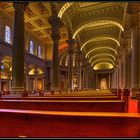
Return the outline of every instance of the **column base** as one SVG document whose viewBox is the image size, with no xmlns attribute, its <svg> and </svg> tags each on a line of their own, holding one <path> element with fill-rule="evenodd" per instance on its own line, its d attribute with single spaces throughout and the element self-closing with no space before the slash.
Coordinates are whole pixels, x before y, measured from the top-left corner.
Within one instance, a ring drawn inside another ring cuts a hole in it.
<svg viewBox="0 0 140 140">
<path fill-rule="evenodd" d="M 132 88 L 131 91 L 131 97 L 132 99 L 136 99 L 138 97 L 135 95 L 139 94 L 139 89 L 137 88 Z"/>
</svg>

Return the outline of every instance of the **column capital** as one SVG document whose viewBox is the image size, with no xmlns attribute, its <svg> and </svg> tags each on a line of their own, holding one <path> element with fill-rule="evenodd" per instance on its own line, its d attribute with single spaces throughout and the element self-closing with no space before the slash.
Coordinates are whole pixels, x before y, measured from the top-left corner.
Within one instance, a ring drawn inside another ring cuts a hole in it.
<svg viewBox="0 0 140 140">
<path fill-rule="evenodd" d="M 51 16 L 51 18 L 50 16 L 48 20 L 49 24 L 53 27 L 52 28 L 57 30 L 57 29 L 61 27 L 62 23 L 61 19 L 59 17 L 55 16 Z"/>
<path fill-rule="evenodd" d="M 26 10 L 26 8 L 29 4 L 29 2 L 13 2 L 13 6 L 14 8 L 19 7 L 23 9 L 24 10 Z"/>
<path fill-rule="evenodd" d="M 55 31 L 60 29 L 60 27 L 64 26 L 64 25 L 61 19 L 60 18 L 59 16 L 58 18 L 58 11 L 57 13 L 56 3 L 52 2 L 50 4 L 52 15 L 53 16 L 49 17 L 48 21 L 51 26 L 52 26 L 52 31 L 53 29 L 55 33 Z"/>
<path fill-rule="evenodd" d="M 51 31 L 52 31 L 51 34 L 52 39 L 58 41 L 60 40 L 60 31 L 61 23 L 61 19 L 59 17 L 53 16 L 49 18 L 48 21 L 51 26 L 52 26 Z"/>
<path fill-rule="evenodd" d="M 73 39 L 70 39 L 66 40 L 66 42 L 69 46 L 73 46 L 75 44 L 75 40 Z"/>
</svg>

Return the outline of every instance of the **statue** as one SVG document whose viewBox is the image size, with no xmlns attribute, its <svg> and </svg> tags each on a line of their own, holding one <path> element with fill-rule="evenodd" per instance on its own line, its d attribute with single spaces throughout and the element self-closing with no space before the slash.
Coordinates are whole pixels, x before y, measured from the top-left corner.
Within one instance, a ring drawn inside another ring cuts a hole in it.
<svg viewBox="0 0 140 140">
<path fill-rule="evenodd" d="M 106 79 L 103 78 L 101 81 L 100 85 L 100 89 L 107 89 L 107 84 Z"/>
</svg>

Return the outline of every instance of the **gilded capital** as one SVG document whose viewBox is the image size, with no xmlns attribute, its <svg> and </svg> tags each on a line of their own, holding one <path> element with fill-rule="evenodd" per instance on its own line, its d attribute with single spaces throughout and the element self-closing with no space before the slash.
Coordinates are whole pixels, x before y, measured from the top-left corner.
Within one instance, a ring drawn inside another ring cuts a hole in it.
<svg viewBox="0 0 140 140">
<path fill-rule="evenodd" d="M 23 9 L 24 10 L 26 10 L 27 5 L 28 7 L 29 2 L 13 2 L 13 6 L 14 8 L 19 7 Z"/>
<path fill-rule="evenodd" d="M 50 16 L 48 20 L 49 24 L 53 27 L 51 28 L 61 28 L 63 26 L 63 22 L 62 21 L 59 17 L 52 16 L 51 17 Z"/>
<path fill-rule="evenodd" d="M 73 39 L 70 39 L 66 40 L 66 42 L 69 46 L 73 46 L 75 44 L 75 40 Z"/>
</svg>

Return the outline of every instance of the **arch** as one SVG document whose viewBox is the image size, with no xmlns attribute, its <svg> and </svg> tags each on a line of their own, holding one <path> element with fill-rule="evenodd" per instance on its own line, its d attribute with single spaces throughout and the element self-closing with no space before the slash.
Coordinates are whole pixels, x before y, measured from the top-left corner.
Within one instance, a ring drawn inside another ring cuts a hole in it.
<svg viewBox="0 0 140 140">
<path fill-rule="evenodd" d="M 92 62 L 93 58 L 96 58 L 93 56 L 89 59 L 89 63 L 91 63 Z M 109 56 L 110 57 L 112 58 L 112 56 Z M 100 60 L 101 58 L 99 58 Z M 108 56 L 108 55 L 107 55 Z"/>
<path fill-rule="evenodd" d="M 107 49 L 111 50 L 115 52 L 116 55 L 117 53 L 118 52 L 114 49 L 110 47 L 97 47 L 99 48 L 90 49 L 92 50 L 88 51 L 85 57 L 87 58 L 90 53 L 98 49 Z"/>
<path fill-rule="evenodd" d="M 114 65 L 115 65 L 114 61 L 110 60 L 112 59 L 106 58 L 100 58 L 102 59 L 98 59 L 92 62 L 91 66 L 95 66 L 93 65 L 99 61 L 103 61 L 101 62 L 105 61 L 109 61 Z"/>
<path fill-rule="evenodd" d="M 109 56 L 113 58 L 115 61 L 116 59 L 113 55 L 109 54 L 101 53 L 96 55 L 95 54 L 92 58 L 91 57 L 89 61 L 91 62 L 92 59 L 97 57 L 100 56 Z"/>
<path fill-rule="evenodd" d="M 73 35 L 73 39 L 75 39 L 75 38 L 79 32 L 85 28 L 89 27 L 93 27 L 105 25 L 111 24 L 116 26 L 122 30 L 120 31 L 124 31 L 124 29 L 122 25 L 118 22 L 114 20 L 96 20 L 94 21 L 93 21 L 86 23 L 82 25 L 75 31 Z"/>
<path fill-rule="evenodd" d="M 92 68 L 95 70 L 103 69 L 99 67 L 99 66 L 107 64 L 108 66 L 107 70 L 108 69 L 112 69 L 113 67 L 114 66 L 110 63 L 108 62 L 102 62 L 97 64 Z"/>
<path fill-rule="evenodd" d="M 58 17 L 62 18 L 63 15 L 68 8 L 73 4 L 75 3 L 72 2 L 68 2 L 64 4 L 58 13 Z"/>
<path fill-rule="evenodd" d="M 90 42 L 98 41 L 105 40 L 111 40 L 117 43 L 118 46 L 120 46 L 120 44 L 118 40 L 112 37 L 106 36 L 100 36 L 102 37 L 98 37 L 92 38 L 86 41 L 82 46 L 80 50 L 82 51 L 85 46 Z"/>
</svg>

